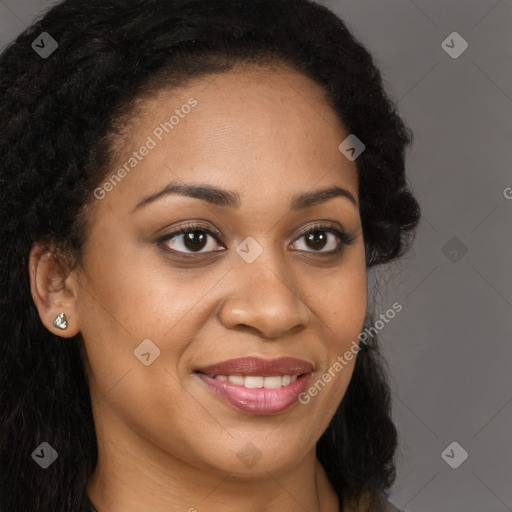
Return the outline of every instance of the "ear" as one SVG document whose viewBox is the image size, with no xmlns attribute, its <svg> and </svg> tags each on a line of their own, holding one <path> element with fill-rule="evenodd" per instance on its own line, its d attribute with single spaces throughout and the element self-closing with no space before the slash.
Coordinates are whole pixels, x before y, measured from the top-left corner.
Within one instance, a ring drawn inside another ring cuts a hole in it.
<svg viewBox="0 0 512 512">
<path fill-rule="evenodd" d="M 49 331 L 63 338 L 71 338 L 80 332 L 79 320 L 77 312 L 78 284 L 76 277 L 64 260 L 55 252 L 49 249 L 44 249 L 39 243 L 34 243 L 29 256 L 29 271 L 32 296 L 42 322 Z M 67 321 L 67 328 L 63 330 L 54 325 L 54 321 L 62 313 L 66 314 Z"/>
</svg>

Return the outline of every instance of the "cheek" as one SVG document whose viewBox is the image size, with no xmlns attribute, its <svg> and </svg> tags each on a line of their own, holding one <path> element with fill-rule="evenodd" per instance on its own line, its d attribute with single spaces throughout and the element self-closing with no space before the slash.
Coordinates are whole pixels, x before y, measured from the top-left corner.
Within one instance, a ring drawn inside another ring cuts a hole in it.
<svg viewBox="0 0 512 512">
<path fill-rule="evenodd" d="M 364 256 L 364 247 L 360 243 L 359 250 L 353 256 L 342 275 L 342 282 L 338 289 L 339 298 L 335 309 L 339 319 L 339 323 L 335 326 L 342 332 L 345 332 L 351 338 L 358 335 L 362 329 L 367 309 L 367 271 Z"/>
<path fill-rule="evenodd" d="M 305 401 L 311 401 L 312 407 L 321 409 L 323 417 L 328 417 L 332 416 L 343 397 L 351 379 L 358 353 L 359 336 L 364 326 L 364 322 L 367 310 L 367 275 L 364 260 L 354 260 L 353 265 L 348 265 L 329 279 L 325 279 L 316 295 L 316 312 L 321 322 L 321 327 L 323 331 L 323 339 L 327 349 L 327 357 L 320 372 L 310 384 Z M 314 297 L 311 303 L 315 303 Z"/>
<path fill-rule="evenodd" d="M 96 247 L 91 245 L 84 261 L 85 271 L 81 279 L 83 294 L 80 298 L 81 324 L 100 324 L 104 330 L 124 331 L 124 335 L 133 334 L 134 341 L 142 336 L 147 337 L 161 338 L 180 321 L 195 304 L 199 303 L 206 290 L 212 287 L 218 279 L 217 275 L 207 271 L 192 274 L 191 269 L 174 269 L 156 249 L 136 246 L 132 240 L 123 240 L 119 234 L 116 239 L 114 233 L 107 233 L 98 238 L 106 238 L 111 235 L 111 241 Z"/>
<path fill-rule="evenodd" d="M 130 370 L 129 380 L 138 382 L 141 390 L 152 390 L 148 375 L 153 375 L 154 382 L 166 382 L 171 377 L 165 372 L 155 377 L 156 368 L 164 368 L 175 375 L 178 370 L 180 360 L 215 306 L 206 294 L 219 282 L 226 270 L 219 266 L 206 268 L 199 272 L 188 269 L 175 269 L 155 252 L 148 259 L 147 249 L 141 249 L 122 243 L 117 239 L 117 243 L 104 244 L 100 250 L 90 250 L 84 260 L 85 271 L 80 278 L 81 285 L 78 306 L 81 330 L 97 383 L 105 393 L 118 380 Z M 150 366 L 144 366 L 140 359 L 149 349 Z M 152 372 L 142 371 L 149 368 Z"/>
<path fill-rule="evenodd" d="M 344 352 L 353 340 L 358 340 L 358 336 L 362 330 L 367 310 L 367 275 L 364 260 L 355 258 L 329 275 L 323 277 L 321 281 L 317 280 L 310 297 L 311 306 L 316 308 L 315 312 L 322 321 L 328 338 L 331 355 L 333 351 L 337 353 Z"/>
<path fill-rule="evenodd" d="M 345 300 L 342 301 L 336 314 L 333 330 L 339 334 L 329 345 L 329 373 L 335 382 L 339 392 L 337 396 L 340 401 L 349 383 L 359 351 L 359 336 L 362 330 L 363 330 L 367 307 L 367 291 L 366 286 L 355 285 L 351 292 L 347 288 Z"/>
</svg>

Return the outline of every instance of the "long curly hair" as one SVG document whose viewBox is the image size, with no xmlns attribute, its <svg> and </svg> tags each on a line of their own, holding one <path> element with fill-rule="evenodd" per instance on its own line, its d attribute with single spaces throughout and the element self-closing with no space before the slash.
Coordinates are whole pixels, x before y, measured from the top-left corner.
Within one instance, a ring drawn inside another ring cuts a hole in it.
<svg viewBox="0 0 512 512">
<path fill-rule="evenodd" d="M 331 105 L 350 134 L 354 133 L 365 145 L 365 151 L 356 159 L 361 215 L 367 267 L 386 264 L 400 257 L 409 249 L 420 217 L 420 208 L 405 179 L 405 150 L 414 136 L 398 115 L 397 107 L 384 91 L 381 75 L 367 49 L 349 31 L 342 20 L 325 7 L 308 0 L 65 0 L 48 10 L 3 51 L 0 57 L 0 318 L 0 511 L 5 512 L 87 512 L 87 483 L 97 464 L 97 443 L 88 384 L 84 367 L 83 339 L 78 335 L 65 342 L 43 326 L 31 296 L 28 259 L 34 241 L 56 247 L 79 262 L 85 235 L 85 208 L 92 200 L 92 192 L 109 172 L 115 148 L 113 142 L 120 120 L 129 113 L 137 100 L 161 89 L 182 85 L 192 78 L 231 70 L 236 64 L 277 62 L 290 66 L 321 84 Z M 355 502 L 365 494 L 370 496 L 375 511 L 395 480 L 395 454 L 398 433 L 391 419 L 391 392 L 376 335 L 361 347 L 348 389 L 328 428 L 317 443 L 317 455 L 342 503 Z M 45 440 L 58 452 L 59 462 L 43 471 L 32 459 L 31 453 Z M 58 48 L 46 59 L 37 54 L 31 44 L 45 31 L 58 42 Z"/>
</svg>

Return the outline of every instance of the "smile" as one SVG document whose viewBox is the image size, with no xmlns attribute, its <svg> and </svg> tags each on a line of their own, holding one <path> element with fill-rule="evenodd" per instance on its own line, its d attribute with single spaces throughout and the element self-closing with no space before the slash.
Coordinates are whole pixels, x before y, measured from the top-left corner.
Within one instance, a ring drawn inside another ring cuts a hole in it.
<svg viewBox="0 0 512 512">
<path fill-rule="evenodd" d="M 269 361 L 257 358 L 240 358 L 227 361 L 196 370 L 196 375 L 214 394 L 237 409 L 248 413 L 266 415 L 279 413 L 285 411 L 298 401 L 298 397 L 306 388 L 314 368 L 312 364 L 303 360 L 285 357 Z"/>
</svg>

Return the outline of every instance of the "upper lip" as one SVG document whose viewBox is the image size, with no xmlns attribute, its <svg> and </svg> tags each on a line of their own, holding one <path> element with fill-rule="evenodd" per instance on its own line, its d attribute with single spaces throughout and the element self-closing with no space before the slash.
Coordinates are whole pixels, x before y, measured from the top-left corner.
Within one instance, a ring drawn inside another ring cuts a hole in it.
<svg viewBox="0 0 512 512">
<path fill-rule="evenodd" d="M 243 357 L 229 360 L 198 369 L 195 371 L 211 376 L 220 375 L 265 376 L 288 375 L 299 375 L 314 372 L 314 367 L 310 362 L 292 357 L 283 357 L 271 360 L 267 360 L 254 357 Z"/>
</svg>

